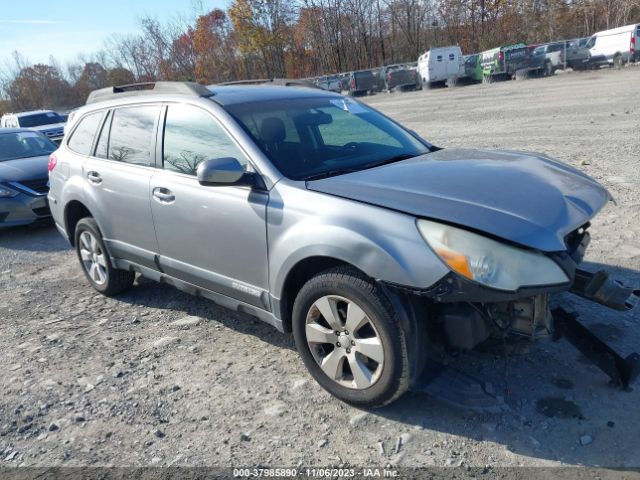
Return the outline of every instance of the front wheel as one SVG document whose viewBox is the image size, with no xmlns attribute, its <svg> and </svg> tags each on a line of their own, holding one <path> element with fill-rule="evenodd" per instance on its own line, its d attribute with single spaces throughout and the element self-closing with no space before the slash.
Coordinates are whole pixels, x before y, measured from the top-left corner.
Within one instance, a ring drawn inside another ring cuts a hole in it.
<svg viewBox="0 0 640 480">
<path fill-rule="evenodd" d="M 306 367 L 317 382 L 331 394 L 348 403 L 363 407 L 375 407 L 385 405 L 400 397 L 408 388 L 409 363 L 404 335 L 392 306 L 375 282 L 353 268 L 341 267 L 323 272 L 309 280 L 299 292 L 293 307 L 293 331 L 296 345 Z"/>
<path fill-rule="evenodd" d="M 99 229 L 97 224 L 93 218 L 87 217 L 77 222 L 75 233 L 75 243 L 76 251 L 85 275 L 95 290 L 107 296 L 115 295 L 129 289 L 133 284 L 136 273 L 117 269 L 112 266 Z"/>
</svg>

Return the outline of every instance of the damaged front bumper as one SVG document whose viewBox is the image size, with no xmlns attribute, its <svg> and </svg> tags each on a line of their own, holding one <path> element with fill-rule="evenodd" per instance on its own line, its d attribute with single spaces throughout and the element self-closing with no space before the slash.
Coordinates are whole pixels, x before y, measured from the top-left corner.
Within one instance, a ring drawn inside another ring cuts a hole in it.
<svg viewBox="0 0 640 480">
<path fill-rule="evenodd" d="M 515 335 L 530 341 L 545 337 L 557 340 L 565 338 L 584 355 L 610 377 L 612 383 L 626 389 L 640 372 L 640 355 L 636 353 L 623 357 L 599 338 L 580 322 L 577 314 L 568 312 L 561 308 L 551 308 L 550 294 L 567 292 L 614 310 L 625 311 L 632 309 L 640 302 L 640 290 L 628 287 L 610 278 L 607 272 L 601 271 L 593 273 L 577 268 L 575 255 L 563 254 L 564 264 L 571 268 L 572 283 L 540 288 L 524 288 L 516 292 L 495 291 L 464 279 L 452 272 L 428 290 L 410 290 L 411 294 L 427 301 L 433 322 L 445 344 L 454 349 L 469 350 L 493 336 Z M 431 340 L 438 337 L 430 334 Z"/>
<path fill-rule="evenodd" d="M 586 357 L 611 378 L 612 384 L 627 389 L 640 373 L 640 356 L 637 352 L 623 357 L 599 338 L 578 320 L 578 314 L 570 313 L 559 307 L 552 310 L 554 328 L 553 339 L 565 338 Z M 627 287 L 616 281 L 610 279 L 608 273 L 602 270 L 594 273 L 578 269 L 570 292 L 588 300 L 619 311 L 626 311 L 635 307 L 640 302 L 640 290 Z"/>
</svg>

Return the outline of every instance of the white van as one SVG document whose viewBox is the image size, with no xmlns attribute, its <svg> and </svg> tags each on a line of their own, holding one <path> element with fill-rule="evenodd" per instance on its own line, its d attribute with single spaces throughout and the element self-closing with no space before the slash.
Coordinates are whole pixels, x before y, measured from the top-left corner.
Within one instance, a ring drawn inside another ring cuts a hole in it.
<svg viewBox="0 0 640 480">
<path fill-rule="evenodd" d="M 589 66 L 596 67 L 604 65 L 611 65 L 619 67 L 629 62 L 637 61 L 640 57 L 640 53 L 638 52 L 640 32 L 640 24 L 635 24 L 596 33 L 589 39 L 585 47 L 589 50 L 589 57 L 588 62 Z"/>
<path fill-rule="evenodd" d="M 460 47 L 456 45 L 446 47 L 434 48 L 421 55 L 418 60 L 418 71 L 423 87 L 428 88 L 435 84 L 442 84 L 448 80 L 454 80 L 465 75 L 464 62 Z"/>
</svg>

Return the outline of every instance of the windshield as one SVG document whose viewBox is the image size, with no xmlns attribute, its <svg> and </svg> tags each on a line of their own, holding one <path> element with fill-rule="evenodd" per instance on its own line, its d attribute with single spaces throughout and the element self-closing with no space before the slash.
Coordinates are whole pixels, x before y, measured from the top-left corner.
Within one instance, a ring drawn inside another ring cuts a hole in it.
<svg viewBox="0 0 640 480">
<path fill-rule="evenodd" d="M 18 159 L 48 155 L 58 148 L 55 144 L 41 134 L 34 132 L 21 132 L 17 133 L 10 133 L 0 134 L 0 162 Z"/>
<path fill-rule="evenodd" d="M 43 113 L 21 116 L 18 118 L 20 126 L 24 128 L 28 128 L 51 124 L 64 123 L 64 120 L 61 116 L 54 112 L 43 112 Z"/>
<path fill-rule="evenodd" d="M 288 178 L 299 180 L 335 175 L 372 167 L 386 162 L 401 160 L 430 152 L 428 146 L 417 139 L 398 125 L 375 111 L 356 101 L 341 97 L 317 97 L 246 103 L 226 106 L 228 110 L 253 138 L 256 143 L 277 168 Z"/>
</svg>

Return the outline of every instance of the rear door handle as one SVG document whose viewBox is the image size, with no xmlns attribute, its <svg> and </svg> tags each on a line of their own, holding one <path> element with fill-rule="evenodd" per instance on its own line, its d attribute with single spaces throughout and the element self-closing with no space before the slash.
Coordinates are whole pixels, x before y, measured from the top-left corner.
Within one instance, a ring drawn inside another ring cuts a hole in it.
<svg viewBox="0 0 640 480">
<path fill-rule="evenodd" d="M 100 184 L 102 181 L 101 177 L 98 172 L 92 171 L 91 171 L 87 173 L 87 178 L 91 183 L 96 184 Z"/>
<path fill-rule="evenodd" d="M 153 195 L 155 199 L 161 203 L 173 203 L 175 200 L 175 196 L 170 190 L 161 187 L 157 187 L 153 189 Z"/>
</svg>

